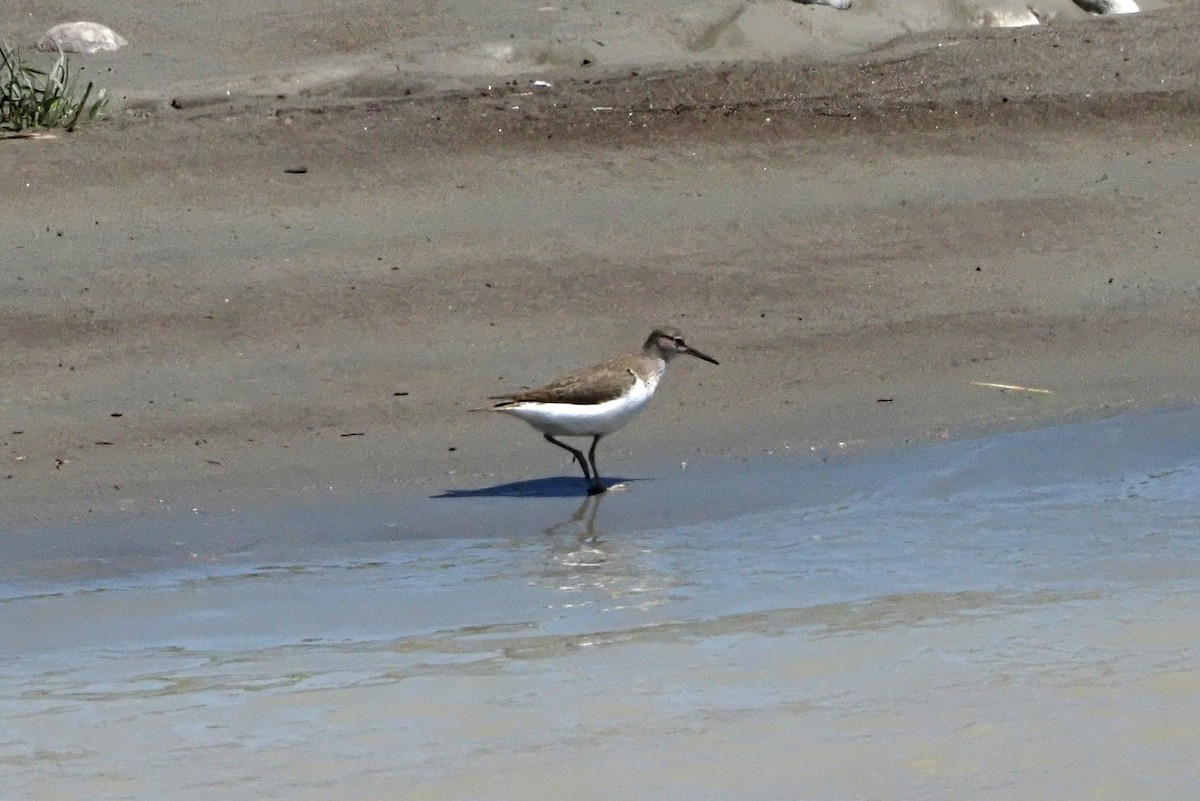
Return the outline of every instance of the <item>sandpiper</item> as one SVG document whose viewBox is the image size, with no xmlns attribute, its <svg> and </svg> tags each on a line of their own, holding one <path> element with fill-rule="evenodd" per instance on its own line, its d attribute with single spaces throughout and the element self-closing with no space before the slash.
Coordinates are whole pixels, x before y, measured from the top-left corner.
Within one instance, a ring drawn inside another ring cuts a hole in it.
<svg viewBox="0 0 1200 801">
<path fill-rule="evenodd" d="M 618 430 L 631 421 L 648 403 L 654 394 L 669 361 L 679 354 L 687 354 L 717 365 L 717 360 L 687 345 L 678 329 L 664 327 L 655 329 L 645 341 L 640 352 L 616 357 L 593 367 L 568 374 L 542 387 L 488 398 L 499 401 L 492 410 L 518 417 L 543 433 L 547 441 L 570 452 L 582 468 L 590 496 L 605 492 L 594 457 L 600 438 Z M 559 440 L 559 436 L 593 437 L 586 459 L 581 451 Z"/>
</svg>

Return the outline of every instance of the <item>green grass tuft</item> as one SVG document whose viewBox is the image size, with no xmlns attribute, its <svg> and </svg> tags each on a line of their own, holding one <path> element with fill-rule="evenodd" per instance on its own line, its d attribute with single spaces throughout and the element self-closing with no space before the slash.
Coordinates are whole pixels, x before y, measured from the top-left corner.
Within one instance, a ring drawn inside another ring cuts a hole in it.
<svg viewBox="0 0 1200 801">
<path fill-rule="evenodd" d="M 81 96 L 65 53 L 60 50 L 53 66 L 47 70 L 38 69 L 23 62 L 18 52 L 0 43 L 0 136 L 30 130 L 62 127 L 70 132 L 81 120 L 92 121 L 103 116 L 108 100 L 105 89 L 96 90 L 93 97 L 93 84 L 89 81 Z"/>
</svg>

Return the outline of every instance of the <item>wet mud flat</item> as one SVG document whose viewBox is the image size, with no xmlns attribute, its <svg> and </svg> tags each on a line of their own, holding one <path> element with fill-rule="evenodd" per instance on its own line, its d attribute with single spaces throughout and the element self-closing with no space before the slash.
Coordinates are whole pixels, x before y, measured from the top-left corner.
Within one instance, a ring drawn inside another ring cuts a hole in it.
<svg viewBox="0 0 1200 801">
<path fill-rule="evenodd" d="M 261 503 L 338 504 L 366 492 L 457 490 L 559 474 L 564 465 L 521 427 L 468 413 L 485 398 L 636 347 L 654 325 L 675 325 L 723 362 L 712 372 L 676 371 L 639 423 L 604 443 L 613 469 L 658 456 L 675 464 L 785 452 L 834 454 L 1200 400 L 1200 332 L 1195 325 L 1198 179 L 1195 2 L 1157 12 L 1009 30 L 933 29 L 851 59 L 710 63 L 674 68 L 557 73 L 545 88 L 517 75 L 472 88 L 406 94 L 400 78 L 345 92 L 240 93 L 217 105 L 175 110 L 164 92 L 153 105 L 72 137 L 10 144 L 0 151 L 1 235 L 13 248 L 0 273 L 0 320 L 9 345 L 0 355 L 0 522 L 13 527 L 87 527 L 88 518 L 215 516 Z M 979 387 L 981 383 L 1042 387 L 1046 396 Z"/>
</svg>

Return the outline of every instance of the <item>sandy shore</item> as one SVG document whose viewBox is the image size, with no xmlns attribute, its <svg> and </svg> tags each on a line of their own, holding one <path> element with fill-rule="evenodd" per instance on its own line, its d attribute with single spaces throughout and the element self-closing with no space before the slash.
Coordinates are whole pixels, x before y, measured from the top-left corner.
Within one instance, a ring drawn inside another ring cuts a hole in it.
<svg viewBox="0 0 1200 801">
<path fill-rule="evenodd" d="M 653 324 L 674 323 L 722 365 L 678 364 L 646 416 L 607 444 L 602 465 L 619 472 L 677 469 L 681 461 L 786 450 L 821 455 L 1200 399 L 1199 273 L 1200 53 L 1194 45 L 1200 6 L 1192 2 L 1141 16 L 905 39 L 872 54 L 824 63 L 711 64 L 678 71 L 560 71 L 546 90 L 517 77 L 487 89 L 425 93 L 400 80 L 374 82 L 372 96 L 237 97 L 219 104 L 138 103 L 114 122 L 51 140 L 0 145 L 2 330 L 0 432 L 0 519 L 6 524 L 242 506 L 275 499 L 318 499 L 393 488 L 430 493 L 575 470 L 519 422 L 467 411 L 496 391 L 533 383 L 637 344 Z M 979 386 L 979 381 L 1049 389 L 1035 394 Z"/>
</svg>

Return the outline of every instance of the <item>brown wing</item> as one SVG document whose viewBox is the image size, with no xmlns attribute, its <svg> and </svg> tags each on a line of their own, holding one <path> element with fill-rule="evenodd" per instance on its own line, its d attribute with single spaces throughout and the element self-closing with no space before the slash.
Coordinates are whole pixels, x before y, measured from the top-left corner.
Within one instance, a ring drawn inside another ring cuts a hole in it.
<svg viewBox="0 0 1200 801">
<path fill-rule="evenodd" d="M 591 368 L 574 372 L 558 379 L 544 386 L 514 393 L 489 397 L 489 399 L 502 401 L 498 406 L 511 402 L 529 402 L 583 404 L 599 403 L 613 399 L 624 393 L 634 380 L 634 373 L 625 363 L 626 357 L 618 357 Z"/>
</svg>

